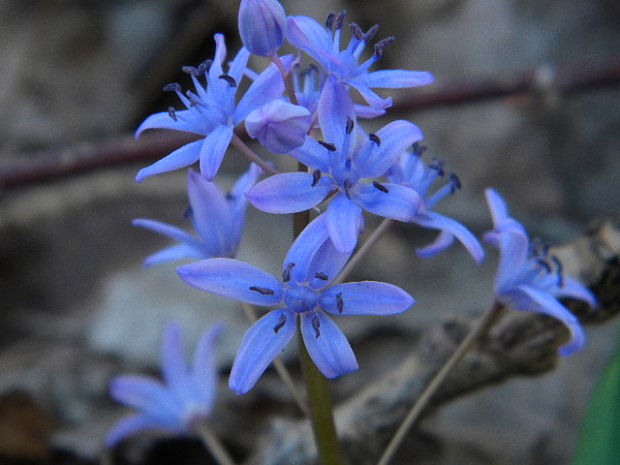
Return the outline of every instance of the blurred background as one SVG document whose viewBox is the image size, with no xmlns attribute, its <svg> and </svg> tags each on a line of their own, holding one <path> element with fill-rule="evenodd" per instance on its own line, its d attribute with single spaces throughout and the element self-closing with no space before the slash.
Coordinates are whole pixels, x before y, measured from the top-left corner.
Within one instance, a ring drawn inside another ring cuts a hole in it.
<svg viewBox="0 0 620 465">
<path fill-rule="evenodd" d="M 148 114 L 180 104 L 160 88 L 168 82 L 190 83 L 180 68 L 212 57 L 214 32 L 224 32 L 231 55 L 241 46 L 236 30 L 237 1 L 213 0 L 0 0 L 0 391 L 0 463 L 88 464 L 100 461 L 103 434 L 125 412 L 108 398 L 107 385 L 113 375 L 137 371 L 157 373 L 160 333 L 166 321 L 176 318 L 186 330 L 188 347 L 212 321 L 225 319 L 230 327 L 220 344 L 221 370 L 226 373 L 246 324 L 236 303 L 192 290 L 177 278 L 173 264 L 147 269 L 140 266 L 144 256 L 168 244 L 164 237 L 130 226 L 130 219 L 141 216 L 186 226 L 185 171 L 149 178 L 139 186 L 133 179 L 137 171 L 183 143 L 183 135 L 153 132 L 133 141 L 132 132 Z M 438 81 L 429 87 L 391 93 L 397 102 L 391 116 L 412 120 L 424 130 L 428 157 L 438 157 L 461 178 L 463 189 L 438 209 L 480 233 L 491 226 L 482 191 L 492 185 L 504 194 L 513 212 L 534 234 L 559 243 L 580 234 L 591 219 L 618 211 L 620 162 L 620 4 L 613 0 L 384 0 L 288 1 L 283 2 L 288 14 L 305 14 L 322 21 L 329 11 L 344 10 L 365 29 L 380 23 L 379 39 L 393 34 L 398 40 L 385 51 L 380 67 L 430 70 Z M 554 372 L 537 379 L 518 379 L 452 403 L 421 424 L 429 448 L 416 459 L 401 457 L 403 463 L 466 464 L 568 464 L 587 397 L 617 338 L 620 325 L 617 321 L 589 330 L 588 348 L 562 361 Z M 388 281 L 406 288 L 419 302 L 408 312 L 393 318 L 345 320 L 342 324 L 360 358 L 362 370 L 337 382 L 337 399 L 346 398 L 399 360 L 398 355 L 416 342 L 419 334 L 448 314 L 482 311 L 490 302 L 495 261 L 494 253 L 479 267 L 458 244 L 433 260 L 416 258 L 414 248 L 433 239 L 433 235 L 409 225 L 397 225 L 381 240 L 351 278 Z M 239 398 L 227 392 L 223 376 L 220 405 L 214 415 L 222 432 L 241 420 L 239 409 L 252 413 L 255 421 L 244 420 L 244 431 L 224 439 L 241 459 L 248 454 L 271 412 L 295 412 L 293 403 L 275 375 L 269 373 L 249 395 Z M 251 209 L 240 258 L 277 273 L 290 242 L 290 217 L 270 216 Z M 194 441 L 139 437 L 115 452 L 114 464 L 211 463 Z M 226 158 L 218 184 L 228 188 L 247 163 L 233 152 Z M 298 370 L 292 356 L 290 370 Z M 251 63 L 258 70 L 265 62 Z"/>
</svg>

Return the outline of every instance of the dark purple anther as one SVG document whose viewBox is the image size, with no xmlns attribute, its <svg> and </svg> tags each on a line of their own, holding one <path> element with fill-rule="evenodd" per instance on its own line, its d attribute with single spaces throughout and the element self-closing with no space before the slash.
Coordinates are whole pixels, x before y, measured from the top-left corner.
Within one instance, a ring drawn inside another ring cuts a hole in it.
<svg viewBox="0 0 620 465">
<path fill-rule="evenodd" d="M 332 30 L 333 28 L 333 24 L 335 16 L 335 14 L 334 12 L 330 12 L 327 16 L 326 20 L 325 21 L 325 25 L 328 30 Z"/>
<path fill-rule="evenodd" d="M 374 49 L 375 55 L 378 59 L 382 56 L 383 52 L 384 49 L 389 45 L 394 42 L 395 38 L 395 37 L 391 36 L 381 40 L 374 45 Z"/>
<path fill-rule="evenodd" d="M 414 143 L 412 147 L 414 155 L 419 156 L 420 156 L 427 150 L 427 146 L 422 145 L 417 142 L 415 143 Z"/>
<path fill-rule="evenodd" d="M 291 269 L 295 266 L 295 263 L 288 263 L 283 270 L 282 275 L 282 280 L 283 282 L 287 282 L 290 281 L 291 278 L 290 273 Z"/>
<path fill-rule="evenodd" d="M 170 83 L 166 85 L 163 87 L 163 91 L 169 92 L 167 91 L 177 92 L 181 92 L 182 90 L 182 88 L 180 84 L 175 82 L 174 83 Z"/>
<path fill-rule="evenodd" d="M 359 26 L 359 25 L 355 23 L 352 23 L 349 25 L 351 33 L 355 38 L 359 40 L 363 40 L 364 38 L 364 34 L 362 30 Z"/>
<path fill-rule="evenodd" d="M 376 134 L 372 133 L 370 133 L 369 136 L 369 140 L 370 140 L 376 144 L 378 146 L 382 145 L 381 144 L 381 139 Z"/>
<path fill-rule="evenodd" d="M 564 286 L 563 270 L 563 266 L 561 262 L 557 256 L 553 255 L 552 254 L 551 259 L 556 267 L 556 271 L 558 283 L 557 284 L 560 288 Z"/>
<path fill-rule="evenodd" d="M 337 150 L 335 145 L 334 144 L 322 141 L 318 141 L 319 143 L 320 144 L 328 150 L 333 152 Z"/>
<path fill-rule="evenodd" d="M 285 325 L 287 317 L 285 313 L 281 314 L 278 322 L 273 328 L 274 333 L 278 333 L 279 330 Z"/>
<path fill-rule="evenodd" d="M 314 274 L 315 278 L 326 281 L 329 279 L 327 275 L 325 273 L 321 272 L 318 272 Z"/>
<path fill-rule="evenodd" d="M 449 180 L 451 184 L 451 194 L 453 194 L 456 190 L 461 189 L 462 185 L 459 178 L 458 177 L 455 173 L 451 173 L 449 176 Z"/>
<path fill-rule="evenodd" d="M 373 183 L 372 183 L 375 188 L 384 193 L 388 193 L 389 191 L 386 187 L 377 181 L 373 181 Z"/>
<path fill-rule="evenodd" d="M 195 76 L 198 74 L 198 71 L 195 67 L 191 66 L 184 66 L 181 68 L 184 73 Z"/>
<path fill-rule="evenodd" d="M 339 313 L 342 313 L 344 309 L 344 302 L 343 297 L 341 292 L 338 292 L 336 296 L 336 306 Z"/>
<path fill-rule="evenodd" d="M 312 176 L 313 180 L 311 185 L 312 187 L 316 186 L 319 181 L 321 177 L 321 171 L 317 169 L 313 171 Z"/>
<path fill-rule="evenodd" d="M 315 332 L 315 336 L 317 339 L 320 335 L 320 322 L 317 316 L 315 314 L 312 319 L 312 326 Z"/>
<path fill-rule="evenodd" d="M 372 40 L 378 31 L 379 29 L 379 25 L 375 24 L 371 28 L 370 27 L 364 35 L 363 40 L 367 43 Z"/>
<path fill-rule="evenodd" d="M 345 10 L 344 10 L 339 13 L 338 14 L 335 19 L 335 23 L 334 25 L 336 30 L 340 30 L 342 28 L 346 12 Z"/>
<path fill-rule="evenodd" d="M 551 273 L 552 270 L 550 265 L 545 260 L 541 259 L 536 259 L 536 263 L 542 267 L 548 274 Z"/>
<path fill-rule="evenodd" d="M 351 131 L 352 133 L 354 127 L 354 123 L 352 119 L 349 117 L 347 117 L 346 128 L 345 126 L 346 134 L 351 134 Z"/>
<path fill-rule="evenodd" d="M 351 181 L 347 178 L 348 179 L 345 179 L 343 183 L 343 187 L 345 192 L 346 197 L 350 200 L 351 199 L 350 194 L 350 190 L 352 186 L 352 185 Z"/>
<path fill-rule="evenodd" d="M 249 290 L 257 292 L 262 295 L 273 295 L 275 294 L 274 290 L 267 288 L 260 287 L 256 286 L 252 286 L 248 288 L 250 289 Z"/>
<path fill-rule="evenodd" d="M 174 107 L 170 106 L 169 108 L 168 106 L 168 114 L 171 119 L 173 119 L 176 123 L 177 119 L 177 118 Z"/>
<path fill-rule="evenodd" d="M 226 74 L 223 74 L 217 77 L 220 79 L 224 79 L 231 87 L 237 87 L 237 83 L 235 79 L 231 76 Z"/>
</svg>

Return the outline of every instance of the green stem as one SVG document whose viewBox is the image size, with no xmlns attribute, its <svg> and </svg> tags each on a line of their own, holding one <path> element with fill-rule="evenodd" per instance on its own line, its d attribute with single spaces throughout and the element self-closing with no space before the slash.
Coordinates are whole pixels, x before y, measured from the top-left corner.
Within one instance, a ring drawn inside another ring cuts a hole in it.
<svg viewBox="0 0 620 465">
<path fill-rule="evenodd" d="M 298 333 L 299 345 L 299 356 L 303 375 L 307 389 L 307 397 L 315 442 L 321 462 L 325 465 L 341 465 L 345 463 L 338 439 L 334 419 L 330 392 L 327 379 L 321 373 L 315 365 L 308 353 L 299 329 Z"/>
</svg>

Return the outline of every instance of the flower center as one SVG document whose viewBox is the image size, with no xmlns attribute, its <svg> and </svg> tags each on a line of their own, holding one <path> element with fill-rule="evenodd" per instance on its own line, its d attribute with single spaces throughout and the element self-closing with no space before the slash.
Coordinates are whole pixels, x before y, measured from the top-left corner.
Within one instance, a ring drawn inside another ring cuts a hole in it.
<svg viewBox="0 0 620 465">
<path fill-rule="evenodd" d="M 289 309 L 298 313 L 302 313 L 312 309 L 316 306 L 318 299 L 317 293 L 313 290 L 305 286 L 296 286 L 286 289 L 284 299 L 285 303 Z"/>
</svg>

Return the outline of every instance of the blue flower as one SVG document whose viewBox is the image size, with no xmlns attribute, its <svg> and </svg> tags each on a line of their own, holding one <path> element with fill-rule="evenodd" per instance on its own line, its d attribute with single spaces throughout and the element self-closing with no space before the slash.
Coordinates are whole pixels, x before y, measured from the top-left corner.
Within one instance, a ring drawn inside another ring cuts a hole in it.
<svg viewBox="0 0 620 465">
<path fill-rule="evenodd" d="M 114 378 L 111 383 L 111 396 L 117 401 L 139 411 L 122 419 L 108 431 L 105 441 L 106 447 L 112 447 L 123 439 L 139 431 L 156 429 L 180 433 L 189 432 L 196 421 L 204 420 L 213 409 L 217 387 L 217 372 L 215 364 L 214 349 L 215 339 L 222 329 L 219 324 L 204 332 L 196 347 L 191 368 L 185 363 L 180 326 L 171 322 L 165 329 L 162 347 L 162 367 L 165 384 L 154 378 L 140 375 L 127 375 Z"/>
<path fill-rule="evenodd" d="M 308 225 L 291 246 L 283 265 L 282 280 L 278 279 L 256 267 L 237 260 L 222 258 L 209 259 L 181 266 L 177 270 L 181 278 L 193 287 L 251 304 L 263 306 L 278 306 L 256 322 L 245 334 L 234 362 L 229 382 L 230 388 L 241 395 L 250 390 L 270 363 L 284 348 L 294 335 L 299 319 L 304 343 L 314 363 L 326 377 L 333 378 L 359 368 L 355 356 L 345 336 L 328 315 L 388 315 L 402 312 L 414 303 L 414 299 L 403 290 L 391 284 L 369 281 L 330 285 L 351 255 L 335 249 L 326 227 L 326 215 L 321 215 Z"/>
<path fill-rule="evenodd" d="M 417 213 L 411 221 L 423 227 L 440 230 L 440 233 L 434 242 L 425 247 L 416 249 L 419 256 L 426 257 L 431 256 L 443 250 L 451 245 L 456 237 L 464 246 L 475 260 L 479 263 L 484 259 L 484 252 L 480 244 L 474 235 L 460 223 L 453 219 L 432 211 L 436 204 L 446 196 L 453 193 L 461 187 L 460 181 L 455 174 L 450 174 L 446 183 L 441 187 L 431 192 L 431 187 L 436 180 L 445 178 L 445 173 L 442 162 L 435 160 L 428 165 L 422 160 L 421 155 L 426 148 L 415 143 L 412 151 L 404 152 L 399 159 L 390 169 L 388 176 L 391 182 L 402 184 L 415 189 L 421 197 L 423 208 L 419 209 L 424 213 Z"/>
<path fill-rule="evenodd" d="M 571 341 L 559 349 L 560 354 L 567 355 L 583 347 L 585 343 L 585 334 L 577 318 L 565 307 L 556 298 L 568 297 L 585 301 L 592 306 L 596 306 L 596 299 L 589 290 L 578 281 L 566 275 L 558 258 L 549 254 L 548 246 L 530 242 L 524 227 L 514 219 L 508 216 L 507 207 L 502 197 L 493 189 L 486 189 L 486 196 L 493 219 L 494 229 L 486 233 L 484 239 L 500 250 L 499 266 L 495 282 L 495 295 L 498 302 L 514 309 L 539 312 L 557 318 L 567 326 L 571 334 Z"/>
<path fill-rule="evenodd" d="M 200 139 L 189 143 L 174 151 L 162 159 L 139 171 L 136 180 L 140 182 L 147 177 L 185 167 L 200 160 L 200 170 L 205 179 L 212 180 L 218 172 L 223 158 L 233 136 L 233 128 L 252 111 L 270 101 L 281 96 L 284 86 L 280 73 L 275 65 L 271 65 L 258 75 L 238 103 L 234 102 L 238 86 L 245 72 L 250 53 L 246 48 L 242 48 L 230 64 L 225 74 L 223 64 L 226 54 L 226 48 L 223 35 L 215 34 L 216 49 L 214 59 L 201 64 L 198 68 L 188 67 L 183 68 L 191 76 L 195 89 L 184 94 L 179 84 L 170 84 L 163 89 L 175 92 L 187 109 L 179 111 L 170 108 L 168 112 L 156 113 L 146 118 L 136 131 L 137 138 L 147 129 L 170 129 L 188 132 L 204 136 Z M 287 67 L 292 63 L 292 56 L 284 56 L 283 61 Z M 199 76 L 204 76 L 208 85 L 204 86 L 199 80 Z"/>
<path fill-rule="evenodd" d="M 361 143 L 356 143 L 353 124 L 350 119 L 337 145 L 318 141 L 308 136 L 302 146 L 290 152 L 292 156 L 314 170 L 310 173 L 300 172 L 276 174 L 257 184 L 247 194 L 248 198 L 258 209 L 272 213 L 290 213 L 302 211 L 313 207 L 325 199 L 330 192 L 335 193 L 328 206 L 326 222 L 329 233 L 337 249 L 345 253 L 350 253 L 356 245 L 359 231 L 363 224 L 363 209 L 378 215 L 402 221 L 410 221 L 416 216 L 421 205 L 419 193 L 410 187 L 394 183 L 381 183 L 374 179 L 385 174 L 390 167 L 405 149 L 423 137 L 420 129 L 412 123 L 402 120 L 391 122 Z"/>
<path fill-rule="evenodd" d="M 231 192 L 226 195 L 213 183 L 206 180 L 193 170 L 189 170 L 188 175 L 187 188 L 190 206 L 189 212 L 194 228 L 198 233 L 198 238 L 175 226 L 149 219 L 134 219 L 131 224 L 146 228 L 172 238 L 181 243 L 166 248 L 147 257 L 143 264 L 148 267 L 165 262 L 188 258 L 199 259 L 213 257 L 233 257 L 237 252 L 243 231 L 247 201 L 244 194 L 254 185 L 262 170 L 257 165 L 251 164 L 250 168 L 235 184 Z"/>
<path fill-rule="evenodd" d="M 374 26 L 364 33 L 357 24 L 351 24 L 351 38 L 348 45 L 344 50 L 339 49 L 344 17 L 344 12 L 337 15 L 330 13 L 324 26 L 308 16 L 288 16 L 287 40 L 296 47 L 302 49 L 318 62 L 328 76 L 323 85 L 318 105 L 318 118 L 322 128 L 328 120 L 336 120 L 343 125 L 347 118 L 356 115 L 364 117 L 381 116 L 392 103 L 392 98 L 383 99 L 370 89 L 375 88 L 404 88 L 430 84 L 434 79 L 432 75 L 425 71 L 397 70 L 384 70 L 369 72 L 369 68 L 382 56 L 383 49 L 395 39 L 391 36 L 376 43 L 372 56 L 362 63 L 358 62 L 366 46 L 372 39 L 378 30 L 378 26 Z M 355 105 L 348 92 L 349 87 L 355 88 L 369 105 Z M 325 139 L 331 142 L 341 140 L 324 134 Z"/>
<path fill-rule="evenodd" d="M 238 17 L 239 30 L 242 41 L 245 46 L 251 53 L 261 56 L 270 56 L 276 52 L 284 42 L 286 30 L 286 17 L 284 9 L 278 1 L 274 0 L 241 0 Z"/>
</svg>

